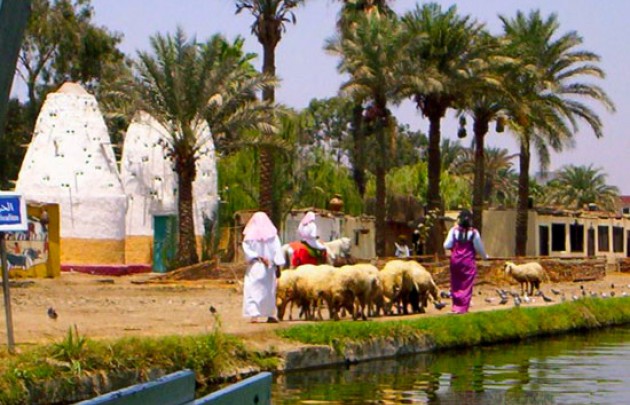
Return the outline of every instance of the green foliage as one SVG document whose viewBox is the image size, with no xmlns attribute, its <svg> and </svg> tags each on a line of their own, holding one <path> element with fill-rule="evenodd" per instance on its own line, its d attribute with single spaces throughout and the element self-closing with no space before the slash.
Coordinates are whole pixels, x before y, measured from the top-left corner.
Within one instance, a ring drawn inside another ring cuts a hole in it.
<svg viewBox="0 0 630 405">
<path fill-rule="evenodd" d="M 7 113 L 7 124 L 3 135 L 0 139 L 0 189 L 6 190 L 14 188 L 12 182 L 17 179 L 19 172 L 26 150 L 25 146 L 30 142 L 30 127 L 27 106 L 23 105 L 16 99 L 11 99 L 8 104 Z"/>
<path fill-rule="evenodd" d="M 123 63 L 123 55 L 117 47 L 123 38 L 118 34 L 110 32 L 106 29 L 93 24 L 93 10 L 90 0 L 55 0 L 32 0 L 32 10 L 19 57 L 19 67 L 18 72 L 27 86 L 30 110 L 30 123 L 33 125 L 42 100 L 49 91 L 54 90 L 62 83 L 69 80 L 79 82 L 92 91 L 96 91 L 108 66 Z"/>
<path fill-rule="evenodd" d="M 245 209 L 253 209 L 257 207 L 258 195 L 258 181 L 257 170 L 258 160 L 256 150 L 249 148 L 218 159 L 217 165 L 218 173 L 220 196 L 221 197 L 219 209 L 219 213 L 221 226 L 231 226 L 233 223 L 233 214 L 237 211 Z"/>
<path fill-rule="evenodd" d="M 585 205 L 594 204 L 604 210 L 614 211 L 619 194 L 619 191 L 617 187 L 606 184 L 606 175 L 600 168 L 595 168 L 591 165 L 587 166 L 580 166 L 568 165 L 562 169 L 552 181 L 546 186 L 547 197 L 547 201 L 552 204 L 559 205 L 568 209 L 584 209 Z"/>
<path fill-rule="evenodd" d="M 79 335 L 78 329 L 76 325 L 74 325 L 74 329 L 70 327 L 65 338 L 62 342 L 53 344 L 53 350 L 52 355 L 55 359 L 66 362 L 80 361 L 87 342 L 87 339 L 83 336 Z"/>
</svg>

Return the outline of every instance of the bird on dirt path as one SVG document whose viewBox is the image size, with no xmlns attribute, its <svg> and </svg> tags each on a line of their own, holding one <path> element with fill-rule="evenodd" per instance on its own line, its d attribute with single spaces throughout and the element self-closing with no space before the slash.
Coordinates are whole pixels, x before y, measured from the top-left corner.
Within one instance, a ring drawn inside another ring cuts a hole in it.
<svg viewBox="0 0 630 405">
<path fill-rule="evenodd" d="M 57 313 L 53 307 L 49 307 L 47 311 L 47 313 L 48 317 L 54 320 L 55 320 L 58 318 L 58 314 Z"/>
<path fill-rule="evenodd" d="M 445 303 L 439 302 L 435 302 L 434 305 L 437 310 L 442 310 L 446 305 Z"/>
<path fill-rule="evenodd" d="M 518 295 L 513 297 L 514 299 L 514 306 L 519 307 L 520 307 L 521 303 L 521 300 L 519 296 Z"/>
<path fill-rule="evenodd" d="M 217 311 L 215 307 L 211 305 L 209 308 L 210 313 L 215 314 Z"/>
<path fill-rule="evenodd" d="M 552 293 L 555 295 L 559 295 L 562 293 L 558 290 L 553 288 L 551 288 Z"/>
<path fill-rule="evenodd" d="M 451 293 L 448 291 L 441 291 L 440 293 L 440 297 L 443 299 L 447 299 L 451 298 Z"/>
<path fill-rule="evenodd" d="M 542 290 L 538 290 L 535 295 L 538 296 L 542 297 L 543 301 L 548 303 L 553 301 L 554 300 L 544 294 Z"/>
</svg>

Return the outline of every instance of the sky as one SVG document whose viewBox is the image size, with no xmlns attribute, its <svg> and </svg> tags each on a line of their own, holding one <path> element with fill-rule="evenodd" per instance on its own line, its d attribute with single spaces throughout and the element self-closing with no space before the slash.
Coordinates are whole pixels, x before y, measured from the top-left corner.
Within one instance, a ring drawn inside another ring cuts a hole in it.
<svg viewBox="0 0 630 405">
<path fill-rule="evenodd" d="M 612 114 L 596 104 L 591 105 L 600 115 L 604 124 L 604 137 L 598 140 L 585 123 L 581 124 L 574 148 L 552 155 L 550 171 L 558 170 L 565 165 L 592 165 L 608 175 L 607 183 L 617 186 L 623 195 L 630 195 L 630 138 L 627 134 L 630 127 L 630 73 L 630 47 L 626 43 L 630 38 L 630 25 L 627 20 L 630 10 L 630 2 L 625 0 L 461 0 L 457 1 L 436 1 L 445 8 L 455 4 L 461 14 L 468 14 L 486 25 L 490 32 L 497 34 L 503 30 L 498 15 L 513 17 L 518 10 L 526 11 L 540 9 L 544 16 L 554 13 L 558 15 L 561 33 L 576 31 L 584 40 L 581 48 L 597 53 L 602 59 L 600 65 L 607 74 L 606 79 L 593 81 L 605 89 L 618 110 Z M 239 35 L 245 38 L 245 50 L 261 55 L 257 61 L 258 68 L 262 63 L 262 48 L 250 31 L 252 16 L 244 12 L 235 16 L 235 0 L 91 0 L 95 10 L 94 22 L 123 35 L 121 49 L 129 55 L 135 56 L 138 50 L 149 50 L 149 37 L 157 33 L 173 33 L 179 25 L 190 36 L 203 40 L 216 33 L 221 33 L 231 40 Z M 297 25 L 289 25 L 277 49 L 276 64 L 281 84 L 276 93 L 277 101 L 298 109 L 306 107 L 311 99 L 332 97 L 338 94 L 340 85 L 345 79 L 336 69 L 339 59 L 326 53 L 323 48 L 325 40 L 333 36 L 342 2 L 335 0 L 307 0 L 305 5 L 296 10 Z M 428 132 L 428 121 L 422 117 L 411 102 L 406 102 L 394 110 L 397 119 L 413 128 Z M 486 138 L 488 146 L 508 148 L 512 153 L 518 153 L 518 148 L 509 132 L 498 134 L 492 130 Z M 457 124 L 452 110 L 442 126 L 443 138 L 457 139 Z M 393 7 L 400 14 L 412 9 L 420 2 L 413 0 L 393 0 Z M 535 157 L 532 162 L 532 175 L 539 167 Z M 470 136 L 461 143 L 470 146 Z M 13 92 L 22 92 L 18 83 Z"/>
</svg>

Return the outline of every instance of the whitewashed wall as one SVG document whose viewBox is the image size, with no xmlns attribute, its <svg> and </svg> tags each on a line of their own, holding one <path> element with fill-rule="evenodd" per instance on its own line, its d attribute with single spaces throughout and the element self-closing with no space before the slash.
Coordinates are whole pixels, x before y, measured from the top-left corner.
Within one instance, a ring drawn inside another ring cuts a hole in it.
<svg viewBox="0 0 630 405">
<path fill-rule="evenodd" d="M 36 122 L 35 129 L 21 168 L 15 190 L 23 194 L 30 202 L 59 203 L 61 212 L 61 236 L 88 239 L 125 239 L 125 216 L 127 200 L 123 190 L 106 126 L 95 97 L 89 94 L 79 85 L 67 82 L 58 91 L 47 96 Z"/>
</svg>

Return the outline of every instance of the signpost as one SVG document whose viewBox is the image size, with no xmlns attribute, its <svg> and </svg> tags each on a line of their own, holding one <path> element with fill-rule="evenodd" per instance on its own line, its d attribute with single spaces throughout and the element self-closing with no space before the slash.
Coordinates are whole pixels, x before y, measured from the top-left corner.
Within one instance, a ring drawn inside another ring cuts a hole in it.
<svg viewBox="0 0 630 405">
<path fill-rule="evenodd" d="M 24 198 L 19 194 L 11 192 L 0 192 L 0 252 L 2 272 L 2 282 L 7 329 L 8 349 L 10 353 L 14 353 L 14 339 L 10 294 L 9 283 L 9 279 L 5 238 L 5 232 L 28 231 L 26 204 Z"/>
</svg>

